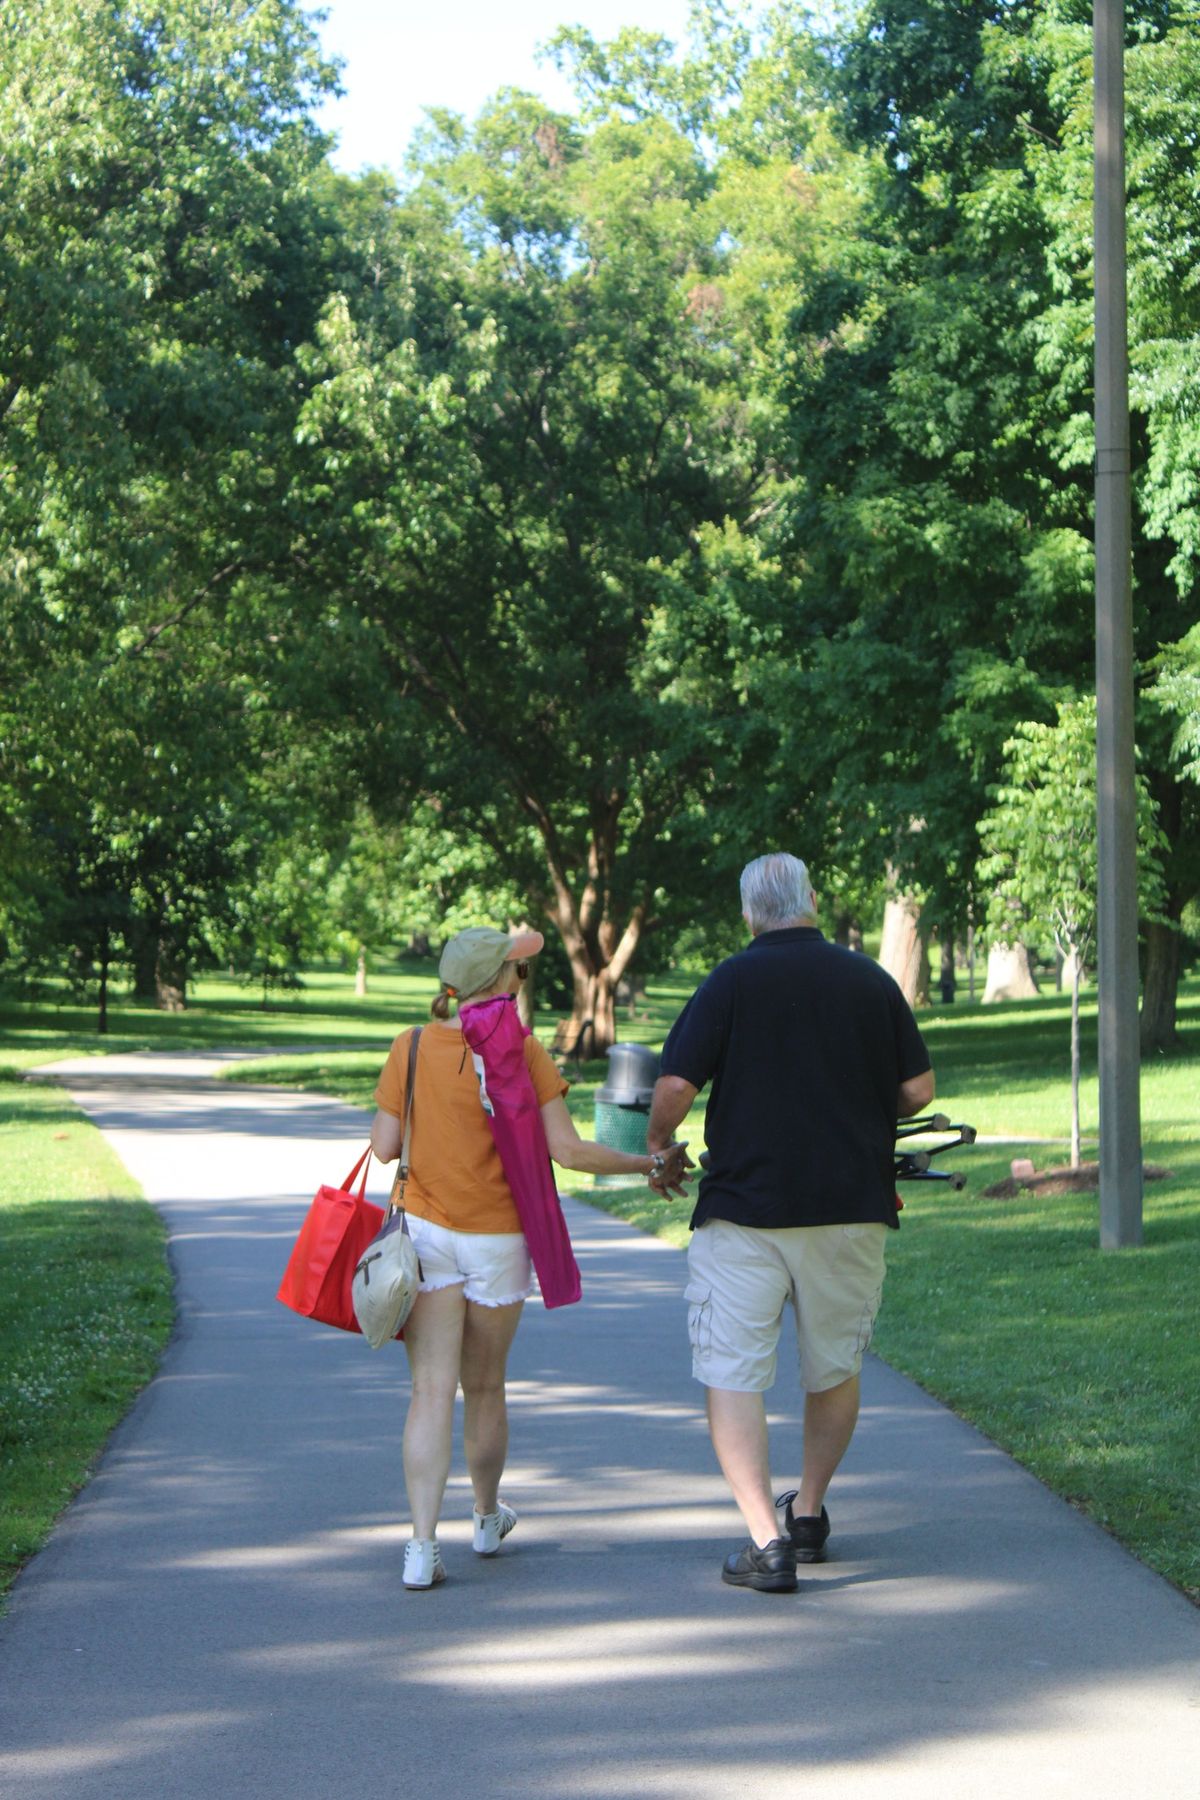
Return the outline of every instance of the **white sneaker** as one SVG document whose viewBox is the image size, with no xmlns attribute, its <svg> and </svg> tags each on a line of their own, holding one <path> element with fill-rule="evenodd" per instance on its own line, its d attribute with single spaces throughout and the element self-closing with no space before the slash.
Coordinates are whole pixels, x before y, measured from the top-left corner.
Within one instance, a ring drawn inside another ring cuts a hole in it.
<svg viewBox="0 0 1200 1800">
<path fill-rule="evenodd" d="M 497 1510 L 482 1516 L 477 1510 L 473 1510 L 474 1537 L 473 1548 L 477 1554 L 488 1557 L 496 1555 L 502 1541 L 513 1529 L 517 1521 L 516 1511 L 502 1502 L 497 1502 Z"/>
<path fill-rule="evenodd" d="M 403 1573 L 403 1584 L 408 1589 L 428 1589 L 442 1582 L 447 1578 L 441 1559 L 439 1546 L 436 1539 L 414 1539 L 406 1545 Z"/>
</svg>

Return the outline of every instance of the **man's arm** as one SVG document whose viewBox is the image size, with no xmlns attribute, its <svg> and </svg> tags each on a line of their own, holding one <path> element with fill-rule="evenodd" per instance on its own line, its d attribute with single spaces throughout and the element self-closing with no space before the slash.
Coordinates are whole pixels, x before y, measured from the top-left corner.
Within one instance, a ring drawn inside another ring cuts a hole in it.
<svg viewBox="0 0 1200 1800">
<path fill-rule="evenodd" d="M 700 1090 L 680 1076 L 666 1075 L 657 1080 L 653 1095 L 647 1135 L 648 1148 L 651 1153 L 665 1151 L 675 1138 L 676 1130 L 688 1113 Z"/>
<path fill-rule="evenodd" d="M 897 1108 L 899 1118 L 911 1117 L 921 1112 L 931 1104 L 935 1094 L 935 1078 L 931 1068 L 899 1085 Z"/>
</svg>

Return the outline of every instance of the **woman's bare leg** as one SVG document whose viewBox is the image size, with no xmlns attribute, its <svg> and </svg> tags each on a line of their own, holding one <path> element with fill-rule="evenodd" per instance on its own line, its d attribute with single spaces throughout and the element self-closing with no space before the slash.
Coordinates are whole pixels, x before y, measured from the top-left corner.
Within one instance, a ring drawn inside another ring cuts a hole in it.
<svg viewBox="0 0 1200 1800">
<path fill-rule="evenodd" d="M 461 1356 L 461 1378 L 464 1400 L 464 1446 L 478 1514 L 485 1515 L 495 1511 L 508 1445 L 508 1429 L 505 1384 L 507 1356 L 525 1303 L 520 1302 L 492 1308 L 467 1301 Z"/>
<path fill-rule="evenodd" d="M 467 1307 L 461 1284 L 418 1295 L 406 1325 L 404 1341 L 411 1369 L 412 1391 L 403 1437 L 403 1462 L 414 1538 L 434 1538 L 451 1459 L 454 1406 L 463 1351 L 464 1323 Z"/>
</svg>

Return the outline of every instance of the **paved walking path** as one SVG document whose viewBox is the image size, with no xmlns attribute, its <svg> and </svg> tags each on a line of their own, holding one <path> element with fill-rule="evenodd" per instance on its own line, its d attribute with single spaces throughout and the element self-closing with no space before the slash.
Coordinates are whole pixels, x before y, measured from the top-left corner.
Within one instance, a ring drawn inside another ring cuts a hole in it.
<svg viewBox="0 0 1200 1800">
<path fill-rule="evenodd" d="M 951 1800 L 1194 1798 L 1200 1785 L 1200 1616 L 1177 1594 L 952 1415 L 877 1361 L 866 1369 L 863 1422 L 832 1496 L 831 1561 L 806 1572 L 795 1597 L 726 1589 L 717 1573 L 740 1528 L 712 1459 L 687 1361 L 680 1254 L 581 1204 L 568 1207 L 584 1278 L 585 1304 L 550 1314 L 532 1302 L 513 1348 L 511 1464 L 504 1490 L 521 1525 L 493 1562 L 469 1550 L 470 1501 L 458 1457 L 442 1533 L 450 1581 L 432 1593 L 406 1594 L 399 1579 L 405 1529 L 398 1441 L 405 1397 L 404 1357 L 294 1318 L 272 1299 L 289 1246 L 317 1181 L 341 1179 L 364 1138 L 364 1114 L 311 1096 L 214 1083 L 215 1056 L 144 1055 L 65 1063 L 56 1071 L 169 1221 L 180 1322 L 159 1374 L 115 1437 L 96 1477 L 20 1581 L 0 1630 L 0 1791 L 7 1800 L 365 1800 L 595 1796 L 618 1800 Z M 798 1391 L 787 1371 L 773 1395 L 778 1480 L 795 1478 Z"/>
</svg>

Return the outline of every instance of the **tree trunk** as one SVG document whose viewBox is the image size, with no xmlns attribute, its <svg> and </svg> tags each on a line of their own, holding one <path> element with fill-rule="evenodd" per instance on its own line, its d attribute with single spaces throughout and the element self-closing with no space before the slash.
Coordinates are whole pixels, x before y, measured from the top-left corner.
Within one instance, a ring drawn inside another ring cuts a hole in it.
<svg viewBox="0 0 1200 1800">
<path fill-rule="evenodd" d="M 1060 992 L 1069 992 L 1073 990 L 1077 978 L 1081 978 L 1082 971 L 1079 967 L 1079 961 L 1077 953 L 1073 951 L 1069 951 L 1060 961 L 1057 984 Z"/>
<path fill-rule="evenodd" d="M 973 1003 L 975 999 L 976 979 L 976 945 L 974 925 L 969 923 L 967 933 L 966 963 L 968 975 L 968 1000 Z"/>
<path fill-rule="evenodd" d="M 617 1040 L 616 1025 L 615 982 L 608 967 L 596 971 L 589 967 L 586 958 L 579 959 L 572 953 L 573 998 L 570 1018 L 559 1026 L 554 1047 L 580 1061 L 602 1058 Z"/>
<path fill-rule="evenodd" d="M 367 956 L 365 947 L 360 947 L 357 958 L 355 985 L 355 992 L 356 998 L 366 998 L 368 989 L 367 982 Z"/>
<path fill-rule="evenodd" d="M 100 953 L 100 961 L 97 1034 L 105 1035 L 108 1031 L 109 951 L 107 934 Z"/>
<path fill-rule="evenodd" d="M 1080 1164 L 1080 1053 L 1079 992 L 1081 973 L 1079 952 L 1072 948 L 1067 959 L 1071 972 L 1071 1078 L 1072 1100 L 1071 1145 L 1071 1168 L 1078 1168 Z"/>
<path fill-rule="evenodd" d="M 522 1024 L 532 1032 L 534 1022 L 537 962 L 535 957 L 529 964 L 529 974 L 519 987 L 517 997 L 518 1014 Z"/>
<path fill-rule="evenodd" d="M 585 877 L 579 888 L 569 881 L 548 822 L 543 834 L 554 892 L 546 904 L 547 915 L 559 933 L 571 967 L 573 993 L 571 1015 L 556 1032 L 555 1048 L 579 1060 L 601 1058 L 616 1041 L 616 989 L 632 963 L 646 921 L 646 901 L 635 901 L 614 918 L 609 874 L 615 862 L 620 796 L 610 796 L 597 806 Z"/>
<path fill-rule="evenodd" d="M 919 957 L 916 981 L 916 990 L 911 1004 L 919 1008 L 928 1007 L 931 1003 L 931 971 L 927 939 L 919 937 Z"/>
<path fill-rule="evenodd" d="M 860 953 L 862 949 L 862 931 L 857 919 L 849 913 L 839 912 L 835 918 L 834 943 Z"/>
<path fill-rule="evenodd" d="M 909 1004 L 913 1006 L 927 1005 L 929 1001 L 929 963 L 926 944 L 919 931 L 920 905 L 911 893 L 890 898 L 886 901 L 879 962 L 896 980 Z"/>
<path fill-rule="evenodd" d="M 1140 1048 L 1143 1056 L 1166 1053 L 1179 1048 L 1180 1042 L 1176 1030 L 1176 1010 L 1180 963 L 1180 934 L 1178 928 L 1169 923 L 1155 921 L 1148 926 L 1142 1002 L 1140 1016 Z M 1180 916 L 1173 902 L 1168 908 L 1173 920 Z"/>
<path fill-rule="evenodd" d="M 947 930 L 942 937 L 939 987 L 942 1003 L 946 1005 L 953 1004 L 956 994 L 955 954 L 955 940 L 952 932 Z"/>
<path fill-rule="evenodd" d="M 160 940 L 157 953 L 155 975 L 157 1002 L 159 1009 L 174 1013 L 186 1011 L 186 968 L 183 957 L 166 940 Z"/>
<path fill-rule="evenodd" d="M 139 936 L 135 945 L 133 959 L 133 997 L 141 1001 L 157 1001 L 158 993 L 156 979 L 156 969 L 158 957 L 158 932 L 148 931 Z"/>
<path fill-rule="evenodd" d="M 1039 992 L 1030 964 L 1028 950 L 1024 944 L 1017 942 L 1013 944 L 994 943 L 989 947 L 987 977 L 983 1000 L 985 1004 L 1012 999 L 1034 998 Z"/>
</svg>

